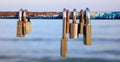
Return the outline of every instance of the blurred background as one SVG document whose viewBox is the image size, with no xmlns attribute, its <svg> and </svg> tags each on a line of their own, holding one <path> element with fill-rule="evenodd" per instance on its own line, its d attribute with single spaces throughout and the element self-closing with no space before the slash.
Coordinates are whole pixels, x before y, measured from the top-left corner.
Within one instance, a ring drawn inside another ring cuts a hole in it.
<svg viewBox="0 0 120 62">
<path fill-rule="evenodd" d="M 120 62 L 120 38 L 120 20 L 91 20 L 92 28 L 92 46 L 85 46 L 83 43 L 83 35 L 79 35 L 79 39 L 75 40 L 72 40 L 68 38 L 69 39 L 68 46 L 68 56 L 65 58 L 61 58 L 60 55 L 60 43 L 62 36 L 62 20 L 51 20 L 45 19 L 47 20 L 39 19 L 31 19 L 32 27 L 32 33 L 27 35 L 23 38 L 20 38 L 16 37 L 16 33 L 17 23 L 18 19 L 0 19 L 0 62 L 44 62 L 94 62 L 92 61 L 101 62 Z M 0 11 L 17 11 L 21 8 L 30 10 L 31 11 L 62 11 L 64 7 L 65 8 L 72 10 L 71 11 L 75 8 L 79 11 L 88 7 L 92 10 L 90 11 L 120 11 L 120 5 L 118 0 L 102 0 L 98 1 L 94 0 L 90 1 L 76 0 L 70 0 L 72 1 L 66 0 L 65 1 L 59 0 L 51 0 L 53 1 L 47 0 L 42 0 L 44 1 L 38 0 L 19 0 L 21 1 L 13 0 L 0 0 Z M 69 37 L 69 35 L 66 36 Z"/>
</svg>

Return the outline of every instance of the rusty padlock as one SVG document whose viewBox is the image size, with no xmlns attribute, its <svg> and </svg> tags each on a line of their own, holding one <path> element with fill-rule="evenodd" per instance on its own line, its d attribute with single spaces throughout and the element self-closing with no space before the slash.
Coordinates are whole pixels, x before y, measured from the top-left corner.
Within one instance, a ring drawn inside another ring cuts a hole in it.
<svg viewBox="0 0 120 62">
<path fill-rule="evenodd" d="M 69 28 L 70 22 L 70 13 L 68 9 L 66 12 L 66 33 L 69 33 L 69 30 L 70 26 Z"/>
<path fill-rule="evenodd" d="M 24 30 L 23 25 L 24 23 L 22 19 L 22 13 L 23 9 L 20 9 L 18 18 L 19 18 L 18 22 L 17 23 L 17 37 L 24 37 Z"/>
<path fill-rule="evenodd" d="M 77 12 L 75 8 L 73 11 L 73 21 L 70 25 L 70 36 L 68 36 L 72 39 L 78 39 L 78 24 L 76 22 L 76 18 Z"/>
<path fill-rule="evenodd" d="M 68 40 L 66 36 L 66 9 L 64 9 L 63 12 L 63 31 L 61 43 L 61 49 L 60 47 L 61 51 L 61 55 L 62 57 L 66 57 L 67 55 L 67 44 Z"/>
<path fill-rule="evenodd" d="M 81 10 L 80 13 L 79 26 L 79 31 L 78 29 L 79 33 L 79 34 L 83 34 L 84 28 L 83 30 L 84 26 L 84 10 Z"/>
<path fill-rule="evenodd" d="M 29 21 L 28 22 L 26 18 L 27 16 L 26 17 L 27 10 L 24 10 L 23 14 L 24 26 L 25 30 L 24 28 L 25 32 L 25 34 L 27 34 L 31 33 L 32 29 L 31 28 L 31 23 Z"/>
<path fill-rule="evenodd" d="M 90 12 L 88 8 L 86 8 L 85 13 L 85 19 L 84 32 L 84 44 L 87 45 L 91 45 L 92 43 L 92 27 L 90 21 Z"/>
</svg>

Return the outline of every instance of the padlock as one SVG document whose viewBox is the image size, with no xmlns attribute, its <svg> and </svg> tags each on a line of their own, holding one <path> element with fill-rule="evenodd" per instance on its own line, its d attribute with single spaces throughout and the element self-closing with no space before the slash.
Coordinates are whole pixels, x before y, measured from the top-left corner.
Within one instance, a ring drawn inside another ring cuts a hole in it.
<svg viewBox="0 0 120 62">
<path fill-rule="evenodd" d="M 24 26 L 25 30 L 24 28 L 25 32 L 25 34 L 27 34 L 31 33 L 31 23 L 29 21 L 31 20 L 27 21 L 26 16 L 26 14 L 27 10 L 24 10 L 23 14 Z"/>
<path fill-rule="evenodd" d="M 84 32 L 84 44 L 87 45 L 92 45 L 92 27 L 90 21 L 90 12 L 88 8 L 86 8 L 85 13 L 85 19 Z"/>
<path fill-rule="evenodd" d="M 66 36 L 66 9 L 64 9 L 63 12 L 63 31 L 61 43 L 61 55 L 62 57 L 66 57 L 67 55 L 67 44 L 68 40 Z"/>
<path fill-rule="evenodd" d="M 24 31 L 23 26 L 24 22 L 22 20 L 22 11 L 24 10 L 20 9 L 18 18 L 19 18 L 18 22 L 17 23 L 17 37 L 24 37 L 24 32 L 23 29 Z"/>
<path fill-rule="evenodd" d="M 75 8 L 73 11 L 73 21 L 70 25 L 70 36 L 68 36 L 72 39 L 78 39 L 78 24 L 76 22 L 76 18 L 77 12 Z"/>
<path fill-rule="evenodd" d="M 82 10 L 81 9 L 80 13 L 79 26 L 79 31 L 78 29 L 79 33 L 79 34 L 83 34 L 83 29 L 84 31 L 83 27 L 84 29 L 84 11 Z"/>
<path fill-rule="evenodd" d="M 66 15 L 66 33 L 69 33 L 69 30 L 70 26 L 69 28 L 70 22 L 70 14 L 69 10 L 67 10 Z"/>
<path fill-rule="evenodd" d="M 30 18 L 29 16 L 28 19 L 29 25 L 28 23 L 29 27 L 28 30 L 29 28 L 29 33 L 33 32 L 32 31 L 31 23 Z"/>
</svg>

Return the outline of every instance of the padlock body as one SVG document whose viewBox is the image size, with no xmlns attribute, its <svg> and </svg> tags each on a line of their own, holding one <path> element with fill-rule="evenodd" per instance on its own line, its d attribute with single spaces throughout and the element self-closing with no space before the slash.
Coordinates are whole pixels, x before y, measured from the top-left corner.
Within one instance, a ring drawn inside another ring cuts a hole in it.
<svg viewBox="0 0 120 62">
<path fill-rule="evenodd" d="M 68 42 L 67 38 L 65 39 L 64 37 L 61 41 L 61 55 L 62 57 L 66 57 L 67 55 L 67 42 Z"/>
<path fill-rule="evenodd" d="M 31 33 L 32 29 L 31 27 L 31 23 L 27 21 L 25 24 L 25 34 L 27 34 Z"/>
<path fill-rule="evenodd" d="M 74 23 L 70 24 L 70 36 L 68 36 L 72 39 L 78 39 L 78 24 L 77 23 Z"/>
<path fill-rule="evenodd" d="M 23 26 L 23 22 L 22 21 L 18 21 L 17 24 L 17 37 L 24 37 L 24 34 L 23 29 L 24 31 Z"/>
<path fill-rule="evenodd" d="M 84 44 L 87 45 L 92 45 L 92 26 L 90 24 L 86 24 L 85 26 L 84 24 Z"/>
</svg>

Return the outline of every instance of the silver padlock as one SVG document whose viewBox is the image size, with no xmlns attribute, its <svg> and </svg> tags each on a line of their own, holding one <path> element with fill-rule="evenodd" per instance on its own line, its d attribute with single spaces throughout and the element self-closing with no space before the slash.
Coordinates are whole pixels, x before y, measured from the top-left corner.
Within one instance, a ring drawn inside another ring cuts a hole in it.
<svg viewBox="0 0 120 62">
<path fill-rule="evenodd" d="M 60 47 L 61 51 L 61 55 L 62 57 L 66 57 L 67 55 L 67 44 L 68 40 L 66 36 L 66 9 L 64 9 L 63 12 L 63 31 L 61 43 L 61 49 Z"/>
<path fill-rule="evenodd" d="M 73 21 L 70 25 L 70 38 L 73 39 L 78 39 L 78 24 L 76 22 L 76 18 L 77 12 L 75 8 L 73 11 Z"/>
<path fill-rule="evenodd" d="M 17 37 L 24 37 L 24 32 L 23 29 L 24 31 L 23 24 L 24 22 L 22 20 L 22 13 L 23 9 L 20 9 L 18 18 L 19 18 L 18 22 L 17 23 Z"/>
<path fill-rule="evenodd" d="M 90 12 L 88 8 L 86 8 L 85 13 L 85 19 L 84 32 L 84 44 L 87 45 L 92 45 L 92 27 L 90 21 Z"/>
<path fill-rule="evenodd" d="M 69 28 L 70 24 L 70 13 L 68 9 L 66 12 L 66 33 L 69 33 L 69 30 L 70 26 Z"/>
<path fill-rule="evenodd" d="M 27 18 L 26 14 L 27 10 L 24 10 L 23 15 L 24 25 L 25 23 L 24 28 L 25 28 L 24 31 L 25 29 L 25 34 L 27 34 L 31 33 L 32 30 L 31 25 L 31 24 L 28 20 L 27 22 L 26 16 Z"/>
<path fill-rule="evenodd" d="M 84 28 L 83 30 L 84 26 L 84 10 L 81 10 L 80 13 L 79 26 L 79 31 L 78 29 L 79 33 L 79 34 L 83 34 Z"/>
</svg>

